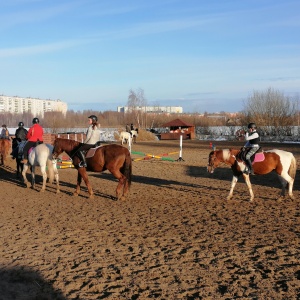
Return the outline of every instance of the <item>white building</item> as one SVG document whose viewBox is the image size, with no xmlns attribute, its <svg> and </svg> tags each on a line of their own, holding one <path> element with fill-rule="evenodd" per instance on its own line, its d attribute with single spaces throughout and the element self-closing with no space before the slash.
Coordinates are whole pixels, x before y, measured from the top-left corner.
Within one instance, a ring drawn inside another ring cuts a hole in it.
<svg viewBox="0 0 300 300">
<path fill-rule="evenodd" d="M 44 117 L 44 112 L 55 111 L 61 112 L 66 116 L 67 108 L 67 103 L 63 102 L 59 100 L 49 100 L 28 97 L 26 98 L 15 96 L 6 96 L 0 95 L 0 113 L 6 112 L 15 113 L 21 113 L 28 112 L 32 113 L 32 115 L 36 116 L 40 116 Z"/>
<path fill-rule="evenodd" d="M 183 108 L 178 106 L 139 106 L 134 108 L 136 109 L 134 110 L 138 110 L 149 113 L 183 113 Z M 127 113 L 131 111 L 132 109 L 131 107 L 125 106 L 119 106 L 117 109 L 118 112 L 122 112 Z"/>
</svg>

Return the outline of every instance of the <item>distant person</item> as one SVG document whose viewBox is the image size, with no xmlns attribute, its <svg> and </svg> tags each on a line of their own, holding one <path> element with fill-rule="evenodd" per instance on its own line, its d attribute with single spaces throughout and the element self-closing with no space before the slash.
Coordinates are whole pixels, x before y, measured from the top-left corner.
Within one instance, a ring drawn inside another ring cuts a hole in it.
<svg viewBox="0 0 300 300">
<path fill-rule="evenodd" d="M 133 122 L 132 124 L 131 122 L 130 129 L 130 130 L 134 130 Z"/>
<path fill-rule="evenodd" d="M 34 147 L 38 144 L 43 143 L 43 137 L 44 131 L 42 127 L 39 123 L 39 120 L 36 116 L 32 121 L 33 125 L 30 128 L 26 136 L 27 142 L 23 150 L 23 160 L 20 162 L 26 164 L 28 163 L 28 152 L 30 148 Z"/>
<path fill-rule="evenodd" d="M 8 139 L 8 140 L 10 139 L 9 134 L 9 132 L 6 125 L 4 124 L 3 123 L 1 132 L 0 137 L 0 139 Z"/>
<path fill-rule="evenodd" d="M 259 144 L 259 135 L 256 129 L 256 124 L 254 123 L 249 123 L 248 126 L 249 133 L 248 131 L 245 135 L 245 140 L 247 141 L 244 147 L 249 148 L 251 148 L 250 149 L 246 155 L 246 161 L 249 169 L 249 173 L 253 175 L 254 175 L 253 167 L 252 166 L 251 159 L 252 155 L 254 155 L 260 147 Z"/>
<path fill-rule="evenodd" d="M 126 124 L 125 128 L 127 133 L 128 131 L 130 134 L 130 128 L 128 124 Z"/>
<path fill-rule="evenodd" d="M 83 143 L 76 152 L 75 155 L 77 155 L 81 161 L 80 162 L 78 166 L 79 167 L 87 167 L 85 152 L 96 145 L 97 144 L 99 144 L 100 138 L 100 131 L 98 123 L 98 119 L 96 115 L 92 115 L 88 117 L 89 126 L 87 132 L 86 138 Z"/>
</svg>

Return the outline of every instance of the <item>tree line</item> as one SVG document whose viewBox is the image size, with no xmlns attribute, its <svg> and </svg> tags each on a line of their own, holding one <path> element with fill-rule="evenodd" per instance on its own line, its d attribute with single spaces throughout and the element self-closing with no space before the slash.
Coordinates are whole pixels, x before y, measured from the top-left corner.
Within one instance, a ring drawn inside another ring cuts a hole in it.
<svg viewBox="0 0 300 300">
<path fill-rule="evenodd" d="M 88 126 L 88 117 L 92 114 L 97 115 L 100 126 L 105 128 L 120 127 L 125 127 L 126 124 L 134 124 L 134 127 L 141 128 L 159 128 L 169 121 L 179 118 L 186 122 L 195 126 L 205 127 L 214 126 L 240 126 L 245 128 L 249 122 L 255 122 L 259 128 L 263 128 L 268 131 L 268 134 L 277 135 L 284 135 L 284 131 L 288 131 L 291 126 L 299 126 L 299 101 L 298 97 L 291 98 L 285 95 L 281 92 L 272 88 L 261 91 L 255 91 L 243 102 L 243 109 L 241 112 L 233 113 L 224 112 L 211 114 L 205 112 L 201 113 L 171 114 L 161 113 L 148 113 L 138 108 L 148 106 L 143 89 L 134 90 L 130 90 L 129 93 L 127 105 L 129 109 L 127 113 L 112 111 L 100 111 L 90 110 L 78 111 L 68 110 L 65 116 L 59 112 L 45 112 L 44 117 L 38 116 L 34 116 L 29 112 L 21 114 L 3 113 L 0 114 L 0 120 L 9 127 L 16 127 L 20 121 L 24 122 L 25 127 L 31 127 L 33 117 L 39 117 L 41 125 L 45 128 L 51 128 L 54 134 L 58 129 L 65 128 L 84 128 Z"/>
</svg>

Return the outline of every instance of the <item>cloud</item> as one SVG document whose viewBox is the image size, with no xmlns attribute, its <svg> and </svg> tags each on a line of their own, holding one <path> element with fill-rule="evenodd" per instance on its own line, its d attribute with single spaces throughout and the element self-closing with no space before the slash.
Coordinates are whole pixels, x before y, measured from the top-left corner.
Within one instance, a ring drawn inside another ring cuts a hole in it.
<svg viewBox="0 0 300 300">
<path fill-rule="evenodd" d="M 0 58 L 3 58 L 19 56 L 25 56 L 41 54 L 52 52 L 60 51 L 60 50 L 74 47 L 85 42 L 85 43 L 88 41 L 80 40 L 70 40 L 68 41 L 58 42 L 54 43 L 44 44 L 29 46 L 10 48 L 8 48 L 0 49 Z"/>
</svg>

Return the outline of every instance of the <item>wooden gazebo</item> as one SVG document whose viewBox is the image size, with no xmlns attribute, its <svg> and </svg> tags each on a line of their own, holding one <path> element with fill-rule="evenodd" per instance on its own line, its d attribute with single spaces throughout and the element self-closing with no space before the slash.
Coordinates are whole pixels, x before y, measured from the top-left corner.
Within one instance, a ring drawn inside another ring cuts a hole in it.
<svg viewBox="0 0 300 300">
<path fill-rule="evenodd" d="M 185 122 L 180 119 L 176 119 L 162 125 L 162 127 L 166 127 L 170 129 L 168 133 L 162 133 L 160 139 L 161 137 L 161 140 L 168 140 L 180 139 L 181 134 L 182 135 L 184 140 L 185 139 L 194 139 L 195 137 L 195 125 L 191 124 Z"/>
</svg>

